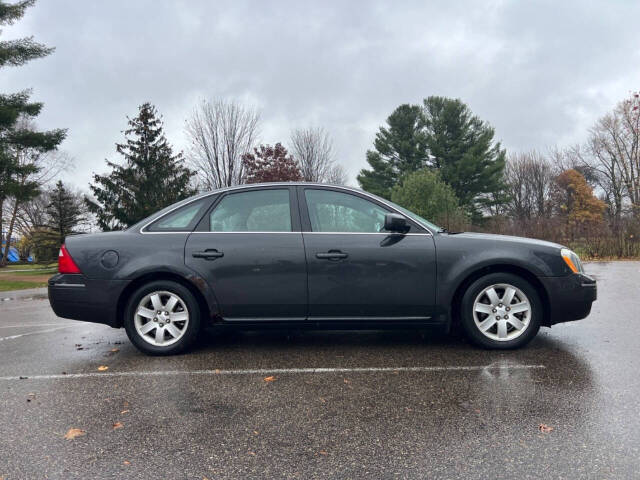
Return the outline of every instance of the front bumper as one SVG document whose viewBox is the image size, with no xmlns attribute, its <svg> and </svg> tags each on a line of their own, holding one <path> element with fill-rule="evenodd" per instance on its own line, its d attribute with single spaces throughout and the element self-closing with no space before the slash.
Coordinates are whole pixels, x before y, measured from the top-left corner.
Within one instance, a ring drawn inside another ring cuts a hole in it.
<svg viewBox="0 0 640 480">
<path fill-rule="evenodd" d="M 547 323 L 548 326 L 558 323 L 582 319 L 588 316 L 591 310 L 592 303 L 597 299 L 597 285 L 595 279 L 585 274 L 573 274 L 563 277 L 539 277 L 546 291 L 549 301 L 549 312 Z"/>
<path fill-rule="evenodd" d="M 117 313 L 119 297 L 127 282 L 110 280 L 106 281 L 89 279 L 81 274 L 56 274 L 48 280 L 48 294 L 50 305 L 57 316 L 68 319 L 80 320 L 90 322 L 107 324 L 113 327 L 119 327 L 120 323 Z"/>
</svg>

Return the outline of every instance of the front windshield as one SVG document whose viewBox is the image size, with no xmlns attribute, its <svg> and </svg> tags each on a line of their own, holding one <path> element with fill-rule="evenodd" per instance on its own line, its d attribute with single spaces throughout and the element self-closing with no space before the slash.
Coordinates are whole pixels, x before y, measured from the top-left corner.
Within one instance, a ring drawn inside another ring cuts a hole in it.
<svg viewBox="0 0 640 480">
<path fill-rule="evenodd" d="M 397 209 L 418 223 L 419 223 L 431 230 L 438 232 L 443 231 L 444 229 L 432 223 L 420 216 L 386 199 L 385 202 Z"/>
</svg>

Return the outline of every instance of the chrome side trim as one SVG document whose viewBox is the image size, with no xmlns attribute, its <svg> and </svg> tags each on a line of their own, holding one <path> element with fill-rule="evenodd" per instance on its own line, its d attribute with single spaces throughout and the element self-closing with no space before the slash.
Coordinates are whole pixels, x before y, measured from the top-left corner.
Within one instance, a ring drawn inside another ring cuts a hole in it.
<svg viewBox="0 0 640 480">
<path fill-rule="evenodd" d="M 215 231 L 211 232 L 203 231 L 195 231 L 190 234 L 291 234 L 314 235 L 379 235 L 390 236 L 394 235 L 405 236 L 431 236 L 431 233 L 409 233 L 385 232 L 311 232 L 293 231 L 289 232 L 275 231 Z M 145 232 L 146 234 L 167 233 L 180 233 L 184 234 L 190 232 Z"/>
<path fill-rule="evenodd" d="M 304 232 L 298 231 L 195 231 L 191 234 L 300 234 Z"/>
<path fill-rule="evenodd" d="M 234 317 L 230 318 L 226 317 L 222 317 L 223 321 L 228 323 L 243 322 L 253 322 L 257 323 L 268 322 L 282 322 L 301 321 L 305 321 L 307 317 Z"/>
<path fill-rule="evenodd" d="M 151 224 L 159 220 L 177 209 L 212 195 L 238 190 L 249 189 L 259 189 L 260 187 L 275 186 L 280 186 L 289 187 L 293 186 L 314 187 L 329 187 L 329 189 L 336 189 L 359 194 L 365 196 L 383 204 L 394 212 L 399 214 L 414 223 L 418 223 L 399 210 L 389 204 L 383 199 L 362 190 L 354 188 L 328 184 L 316 183 L 275 182 L 274 183 L 256 184 L 249 184 L 241 185 L 220 189 L 201 195 L 186 203 L 178 205 L 159 217 L 155 218 L 144 225 L 139 229 L 139 233 L 144 234 L 153 234 L 198 233 L 189 231 L 177 232 L 149 232 L 144 230 Z M 427 231 L 429 235 L 433 235 L 430 229 L 423 225 L 419 225 Z M 307 233 L 331 233 L 329 232 L 304 232 Z M 241 232 L 245 234 L 251 232 Z M 349 233 L 347 232 L 338 232 L 341 233 Z"/>
<path fill-rule="evenodd" d="M 399 317 L 389 316 L 348 316 L 344 317 L 230 317 L 232 318 L 222 317 L 223 321 L 231 323 L 236 322 L 279 322 L 302 321 L 314 322 L 329 321 L 413 321 L 421 321 L 430 320 L 432 316 L 403 316 Z"/>
<path fill-rule="evenodd" d="M 377 235 L 392 236 L 396 235 L 401 236 L 433 236 L 429 233 L 410 233 L 388 232 L 300 232 L 304 235 Z"/>
<path fill-rule="evenodd" d="M 432 318 L 431 316 L 403 316 L 399 317 L 395 316 L 357 316 L 335 317 L 325 317 L 311 316 L 306 319 L 309 321 L 391 321 L 421 321 L 428 320 Z"/>
</svg>

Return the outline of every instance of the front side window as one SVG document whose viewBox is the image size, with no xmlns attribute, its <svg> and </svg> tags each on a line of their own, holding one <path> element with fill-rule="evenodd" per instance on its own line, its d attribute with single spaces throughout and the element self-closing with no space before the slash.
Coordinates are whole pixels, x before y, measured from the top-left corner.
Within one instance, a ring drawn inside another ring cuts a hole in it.
<svg viewBox="0 0 640 480">
<path fill-rule="evenodd" d="M 291 222 L 291 211 L 289 193 L 289 189 L 270 189 L 268 190 L 258 190 L 228 194 L 220 202 L 210 214 L 210 231 L 215 232 L 288 232 L 292 231 Z"/>
<path fill-rule="evenodd" d="M 320 189 L 305 189 L 305 195 L 311 224 L 312 232 L 341 232 L 364 233 L 377 233 L 383 231 L 385 215 L 390 212 L 374 203 L 352 194 Z"/>
<path fill-rule="evenodd" d="M 153 232 L 172 232 L 191 231 L 195 226 L 195 224 L 204 213 L 199 214 L 209 199 L 203 199 L 195 201 L 177 209 L 161 218 L 148 227 L 147 230 Z"/>
</svg>

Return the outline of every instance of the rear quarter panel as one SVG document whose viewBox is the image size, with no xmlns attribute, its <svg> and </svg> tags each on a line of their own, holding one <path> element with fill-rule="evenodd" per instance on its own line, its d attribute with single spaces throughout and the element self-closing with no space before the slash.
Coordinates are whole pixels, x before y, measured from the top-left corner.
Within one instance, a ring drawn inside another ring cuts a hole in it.
<svg viewBox="0 0 640 480">
<path fill-rule="evenodd" d="M 189 233 L 152 233 L 142 234 L 136 231 L 124 231 L 122 232 L 109 232 L 67 237 L 65 243 L 69 252 L 84 275 L 91 280 L 111 281 L 125 286 L 145 275 L 159 275 L 166 273 L 177 275 L 194 285 L 204 297 L 213 315 L 217 310 L 217 303 L 214 295 L 206 281 L 184 263 L 184 247 Z M 113 257 L 113 251 L 117 256 L 117 263 L 113 266 L 106 260 Z"/>
</svg>

